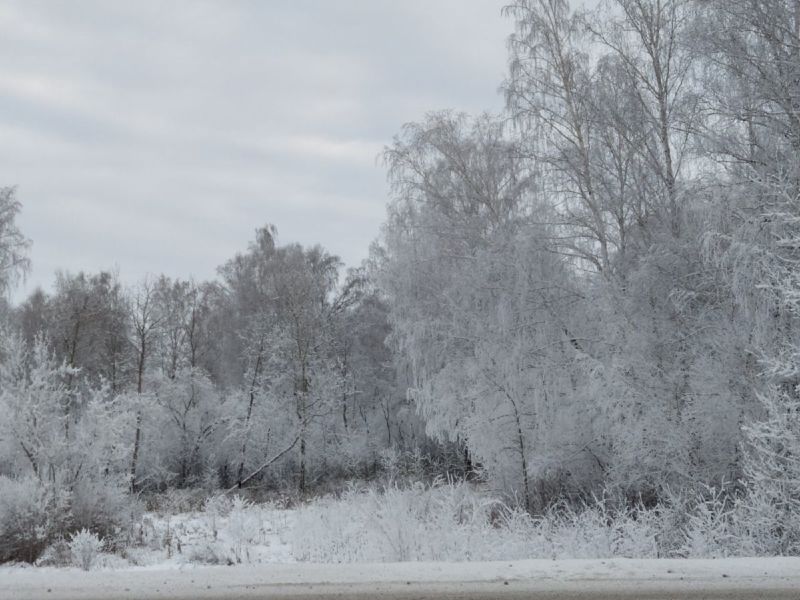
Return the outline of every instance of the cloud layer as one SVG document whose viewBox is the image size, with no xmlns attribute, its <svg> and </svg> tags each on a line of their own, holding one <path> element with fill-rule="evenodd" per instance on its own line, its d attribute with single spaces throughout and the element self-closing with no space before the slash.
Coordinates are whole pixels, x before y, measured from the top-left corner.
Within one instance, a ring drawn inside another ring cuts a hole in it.
<svg viewBox="0 0 800 600">
<path fill-rule="evenodd" d="M 500 0 L 293 0 L 289 2 L 246 0 L 139 1 L 135 2 L 6 0 L 0 7 L 0 185 L 16 185 L 25 210 L 20 223 L 33 242 L 34 274 L 20 295 L 38 285 L 49 286 L 55 269 L 94 270 L 118 266 L 125 281 L 161 271 L 174 276 L 213 277 L 217 266 L 248 243 L 256 226 L 269 222 L 277 225 L 282 242 L 320 243 L 352 265 L 363 259 L 384 215 L 386 178 L 375 157 L 401 125 L 431 109 L 498 110 L 503 102 L 496 91 L 504 72 L 506 36 L 512 25 L 500 16 Z"/>
</svg>

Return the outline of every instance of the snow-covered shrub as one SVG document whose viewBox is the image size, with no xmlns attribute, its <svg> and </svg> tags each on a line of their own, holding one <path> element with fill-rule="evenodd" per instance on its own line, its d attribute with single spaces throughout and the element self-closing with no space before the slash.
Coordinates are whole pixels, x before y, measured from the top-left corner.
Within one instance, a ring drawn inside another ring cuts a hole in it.
<svg viewBox="0 0 800 600">
<path fill-rule="evenodd" d="M 71 524 L 74 529 L 91 529 L 97 532 L 108 541 L 116 541 L 114 545 L 126 543 L 132 534 L 133 524 L 139 521 L 142 511 L 142 507 L 135 497 L 130 495 L 121 479 L 87 479 L 78 480 L 74 487 L 71 500 Z"/>
<path fill-rule="evenodd" d="M 69 544 L 64 538 L 59 538 L 45 548 L 38 560 L 36 562 L 36 566 L 65 567 L 72 566 L 73 563 L 72 554 Z"/>
<path fill-rule="evenodd" d="M 11 561 L 34 562 L 47 545 L 52 536 L 54 527 L 48 515 L 48 506 L 54 500 L 49 494 L 47 488 L 34 478 L 16 479 L 0 476 L 0 563 Z"/>
<path fill-rule="evenodd" d="M 612 518 L 607 513 L 605 504 L 598 504 L 590 507 L 583 506 L 577 509 L 568 506 L 564 507 L 558 506 L 552 508 L 542 519 L 550 531 L 553 547 L 552 552 L 555 557 L 588 558 L 610 557 L 614 555 L 614 545 L 615 531 L 608 525 Z"/>
<path fill-rule="evenodd" d="M 744 466 L 747 483 L 747 492 L 740 504 L 742 522 L 746 523 L 754 552 L 760 555 L 800 555 L 800 458 L 800 386 L 790 391 L 773 387 L 768 393 L 760 398 L 765 410 L 765 418 L 744 428 L 748 443 L 746 449 Z"/>
<path fill-rule="evenodd" d="M 47 547 L 73 531 L 90 528 L 113 541 L 112 546 L 119 547 L 126 545 L 132 536 L 131 527 L 139 515 L 138 505 L 122 488 L 109 481 L 78 480 L 70 493 L 59 486 L 45 485 L 35 478 L 15 479 L 0 476 L 0 562 L 15 560 L 29 562 L 35 562 Z"/>
<path fill-rule="evenodd" d="M 176 552 L 184 554 L 190 562 L 231 565 L 261 560 L 261 553 L 253 554 L 253 547 L 268 545 L 265 519 L 265 510 L 275 510 L 271 505 L 257 505 L 238 496 L 217 495 L 207 499 L 201 513 L 191 513 L 189 519 L 182 517 L 175 519 L 172 525 L 169 520 L 147 518 L 151 528 L 160 532 L 163 548 L 174 548 Z M 169 543 L 164 542 L 169 535 Z"/>
<path fill-rule="evenodd" d="M 658 542 L 659 525 L 656 512 L 639 506 L 631 508 L 613 506 L 611 502 L 604 498 L 595 500 L 591 503 L 574 506 L 564 503 L 554 505 L 541 517 L 536 519 L 533 535 L 536 542 L 531 549 L 534 553 L 529 557 L 574 558 L 604 558 L 619 557 L 654 558 L 659 555 Z"/>
<path fill-rule="evenodd" d="M 193 546 L 188 556 L 189 561 L 195 564 L 218 565 L 230 565 L 234 564 L 231 559 L 229 549 L 223 544 L 219 542 L 210 542 Z"/>
<path fill-rule="evenodd" d="M 707 497 L 701 498 L 687 515 L 687 524 L 684 534 L 685 540 L 680 554 L 689 558 L 721 558 L 737 554 L 737 550 L 743 541 L 742 537 L 743 531 L 735 525 L 742 512 L 736 510 L 734 499 L 723 490 L 709 488 Z"/>
<path fill-rule="evenodd" d="M 203 507 L 202 514 L 207 528 L 212 534 L 214 541 L 218 537 L 220 522 L 229 515 L 233 507 L 233 501 L 229 496 L 222 494 L 217 494 L 206 499 Z"/>
<path fill-rule="evenodd" d="M 260 508 L 236 495 L 233 500 L 227 523 L 227 533 L 230 537 L 231 548 L 235 563 L 249 562 L 249 547 L 261 539 L 263 532 L 263 525 Z"/>
<path fill-rule="evenodd" d="M 165 515 L 173 515 L 181 513 L 185 513 L 203 509 L 204 505 L 207 500 L 207 491 L 198 488 L 196 489 L 170 489 L 163 493 L 150 496 L 147 501 L 147 506 L 148 510 Z"/>
<path fill-rule="evenodd" d="M 505 560 L 535 558 L 570 558 L 657 557 L 661 555 L 659 540 L 664 519 L 660 510 L 635 507 L 631 509 L 617 508 L 603 499 L 577 507 L 565 503 L 553 506 L 537 519 L 518 509 L 511 509 L 471 484 L 461 482 L 424 486 L 420 484 L 404 489 L 392 487 L 383 491 L 351 489 L 339 498 L 324 498 L 299 510 L 294 532 L 293 547 L 297 560 L 318 562 L 397 561 L 436 560 L 454 561 L 477 560 Z"/>
<path fill-rule="evenodd" d="M 207 498 L 204 503 L 202 511 L 206 514 L 214 514 L 221 517 L 225 517 L 229 515 L 234 505 L 234 499 L 227 495 L 223 494 L 217 494 Z"/>
<path fill-rule="evenodd" d="M 90 570 L 95 562 L 103 546 L 102 540 L 97 535 L 97 534 L 86 529 L 83 529 L 72 535 L 69 542 L 69 546 L 71 553 L 74 565 L 81 568 L 86 571 Z"/>
<path fill-rule="evenodd" d="M 426 486 L 419 484 L 406 488 L 390 487 L 383 491 L 350 489 L 339 498 L 324 498 L 300 510 L 294 531 L 293 546 L 295 557 L 301 560 L 320 562 L 445 560 L 476 560 L 508 557 L 505 548 L 512 546 L 504 537 L 513 536 L 518 532 L 503 530 L 495 525 L 497 513 L 509 510 L 500 503 L 464 482 Z"/>
<path fill-rule="evenodd" d="M 657 531 L 656 538 L 659 558 L 676 558 L 684 556 L 685 535 L 688 525 L 688 518 L 692 512 L 695 501 L 683 494 L 676 493 L 669 489 L 663 489 L 662 494 L 662 499 L 659 504 L 649 509 L 640 509 L 640 515 L 646 515 L 656 523 L 654 525 Z"/>
</svg>

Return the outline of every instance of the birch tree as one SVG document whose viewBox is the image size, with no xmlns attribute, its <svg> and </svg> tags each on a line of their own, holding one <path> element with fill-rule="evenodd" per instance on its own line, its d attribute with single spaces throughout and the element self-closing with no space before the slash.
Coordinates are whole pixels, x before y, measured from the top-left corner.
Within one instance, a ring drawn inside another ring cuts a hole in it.
<svg viewBox="0 0 800 600">
<path fill-rule="evenodd" d="M 152 348 L 151 347 L 156 329 L 159 323 L 155 305 L 155 286 L 149 279 L 145 279 L 136 289 L 133 294 L 130 313 L 131 331 L 131 343 L 135 352 L 136 395 L 134 400 L 136 417 L 134 426 L 133 447 L 130 469 L 130 481 L 131 491 L 136 491 L 138 487 L 137 472 L 142 445 L 143 407 L 145 388 L 145 375 Z"/>
</svg>

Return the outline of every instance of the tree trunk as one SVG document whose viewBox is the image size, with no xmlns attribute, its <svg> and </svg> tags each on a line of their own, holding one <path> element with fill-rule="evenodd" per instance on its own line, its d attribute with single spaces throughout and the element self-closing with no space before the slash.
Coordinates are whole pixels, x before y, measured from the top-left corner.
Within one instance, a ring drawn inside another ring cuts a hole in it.
<svg viewBox="0 0 800 600">
<path fill-rule="evenodd" d="M 136 472 L 140 450 L 142 415 L 140 408 L 137 412 L 133 451 L 130 475 L 130 489 L 131 493 L 136 493 Z"/>
<path fill-rule="evenodd" d="M 137 409 L 137 414 L 134 441 L 134 445 L 130 473 L 131 480 L 130 485 L 130 489 L 132 493 L 136 493 L 136 473 L 137 469 L 141 443 L 141 436 L 142 414 L 140 405 Z M 138 400 L 140 403 L 143 390 L 143 376 L 145 367 L 146 353 L 146 321 L 143 320 L 143 325 L 139 335 L 140 339 L 139 352 L 137 370 L 137 392 Z"/>
<path fill-rule="evenodd" d="M 303 358 L 303 364 L 301 370 L 301 377 L 299 383 L 297 413 L 300 422 L 299 437 L 300 446 L 299 471 L 299 493 L 304 496 L 306 489 L 306 436 L 307 414 L 307 396 L 309 389 L 305 361 Z"/>
<path fill-rule="evenodd" d="M 240 489 L 243 484 L 243 478 L 246 456 L 247 445 L 251 420 L 255 399 L 255 394 L 257 382 L 261 367 L 264 342 L 263 337 L 259 343 L 259 347 L 258 354 L 251 381 L 249 392 L 249 400 L 240 455 L 240 460 L 237 472 L 237 485 Z"/>
<path fill-rule="evenodd" d="M 513 416 L 516 428 L 518 450 L 520 455 L 521 465 L 521 473 L 523 485 L 523 498 L 526 510 L 530 512 L 533 510 L 528 474 L 528 469 L 525 444 L 522 421 L 516 402 L 510 393 L 504 389 L 503 390 L 511 405 L 513 410 Z"/>
<path fill-rule="evenodd" d="M 304 435 L 300 440 L 300 468 L 299 489 L 301 496 L 305 494 L 306 486 L 306 443 Z"/>
</svg>

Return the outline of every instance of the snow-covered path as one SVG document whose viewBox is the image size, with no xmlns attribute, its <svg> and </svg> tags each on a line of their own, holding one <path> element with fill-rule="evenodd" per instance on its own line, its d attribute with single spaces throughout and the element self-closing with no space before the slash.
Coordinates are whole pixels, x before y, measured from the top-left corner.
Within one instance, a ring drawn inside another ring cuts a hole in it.
<svg viewBox="0 0 800 600">
<path fill-rule="evenodd" d="M 769 559 L 675 560 L 576 560 L 550 561 L 540 560 L 482 563 L 410 563 L 325 565 L 303 564 L 236 567 L 190 567 L 180 570 L 134 569 L 85 573 L 77 570 L 37 569 L 0 569 L 0 600 L 38 600 L 189 599 L 240 600 L 254 598 L 307 598 L 350 597 L 399 599 L 422 598 L 474 599 L 483 598 L 547 598 L 555 600 L 582 598 L 697 598 L 744 599 L 767 598 L 800 600 L 800 558 Z"/>
</svg>

